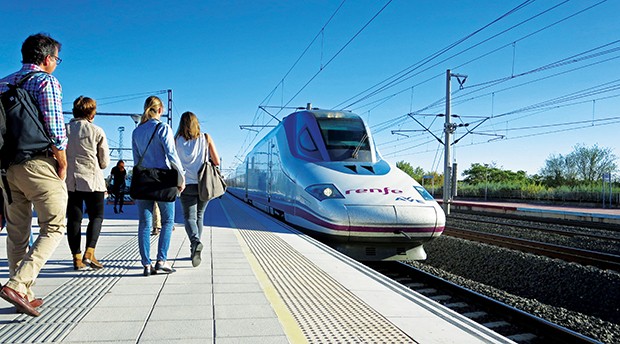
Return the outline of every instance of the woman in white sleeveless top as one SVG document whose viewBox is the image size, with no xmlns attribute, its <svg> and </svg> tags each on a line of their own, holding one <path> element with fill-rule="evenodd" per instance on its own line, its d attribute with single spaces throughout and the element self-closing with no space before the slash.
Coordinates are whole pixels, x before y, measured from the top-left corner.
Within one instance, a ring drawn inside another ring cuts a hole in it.
<svg viewBox="0 0 620 344">
<path fill-rule="evenodd" d="M 184 219 L 185 229 L 190 240 L 190 254 L 192 261 L 192 265 L 195 267 L 199 265 L 201 261 L 201 253 L 203 246 L 200 240 L 202 233 L 204 212 L 208 202 L 201 201 L 198 194 L 198 172 L 207 157 L 211 159 L 214 165 L 219 165 L 220 161 L 215 146 L 209 135 L 207 140 L 206 135 L 202 134 L 197 116 L 191 112 L 186 112 L 182 114 L 177 132 L 175 136 L 175 143 L 180 159 L 185 170 L 186 186 L 180 197 L 184 215 Z"/>
</svg>

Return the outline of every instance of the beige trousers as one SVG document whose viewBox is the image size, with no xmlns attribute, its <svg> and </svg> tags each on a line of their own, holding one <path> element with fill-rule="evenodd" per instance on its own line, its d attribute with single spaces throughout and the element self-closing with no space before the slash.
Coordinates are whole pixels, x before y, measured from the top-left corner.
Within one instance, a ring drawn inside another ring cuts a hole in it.
<svg viewBox="0 0 620 344">
<path fill-rule="evenodd" d="M 65 217 L 68 197 L 66 184 L 57 176 L 56 162 L 54 158 L 42 156 L 28 161 L 22 164 L 10 166 L 7 172 L 7 178 L 13 202 L 9 204 L 5 190 L 5 203 L 7 226 L 7 253 L 9 265 L 9 281 L 6 285 L 10 288 L 27 295 L 29 301 L 35 299 L 31 288 L 41 269 L 56 249 L 66 232 Z M 39 235 L 32 247 L 28 249 L 33 213 L 33 206 L 37 214 L 40 231 Z"/>
</svg>

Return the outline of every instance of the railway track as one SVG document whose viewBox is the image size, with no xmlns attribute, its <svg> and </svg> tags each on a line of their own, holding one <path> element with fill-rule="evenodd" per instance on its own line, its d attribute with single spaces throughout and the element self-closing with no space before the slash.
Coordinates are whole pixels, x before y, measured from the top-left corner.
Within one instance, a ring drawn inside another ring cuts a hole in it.
<svg viewBox="0 0 620 344">
<path fill-rule="evenodd" d="M 583 237 L 608 241 L 615 242 L 620 242 L 620 237 L 616 236 L 598 234 L 594 233 L 572 231 L 552 228 L 548 226 L 538 225 L 527 225 L 514 223 L 502 222 L 495 220 L 491 220 L 475 219 L 451 215 L 450 217 L 457 220 L 495 225 L 505 227 L 513 227 L 521 230 L 526 229 L 536 230 L 537 231 L 571 237 Z"/>
<path fill-rule="evenodd" d="M 616 255 L 552 244 L 501 235 L 454 227 L 446 227 L 444 234 L 450 236 L 471 240 L 503 247 L 560 259 L 585 265 L 589 265 L 604 269 L 613 269 L 620 272 L 620 256 Z"/>
<path fill-rule="evenodd" d="M 532 221 L 542 223 L 566 225 L 567 226 L 576 226 L 586 228 L 595 229 L 616 231 L 616 232 L 620 231 L 620 225 L 601 222 L 583 221 L 554 218 L 545 218 L 537 216 L 519 215 L 471 210 L 454 209 L 452 214 L 462 213 L 462 214 L 486 216 L 492 216 L 498 218 L 525 221 Z"/>
<path fill-rule="evenodd" d="M 536 344 L 541 343 L 599 343 L 598 341 L 505 304 L 433 275 L 401 262 L 367 262 L 368 266 L 383 274 L 453 310 L 454 311 L 471 319 L 518 343 Z"/>
</svg>

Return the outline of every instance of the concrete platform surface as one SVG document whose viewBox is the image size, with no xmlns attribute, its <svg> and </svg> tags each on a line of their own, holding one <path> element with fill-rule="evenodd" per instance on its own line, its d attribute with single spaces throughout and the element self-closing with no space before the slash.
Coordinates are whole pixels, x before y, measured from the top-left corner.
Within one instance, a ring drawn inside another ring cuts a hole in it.
<svg viewBox="0 0 620 344">
<path fill-rule="evenodd" d="M 96 252 L 105 269 L 74 272 L 67 242 L 62 242 L 37 279 L 34 292 L 46 302 L 40 308 L 42 315 L 37 318 L 16 314 L 14 307 L 0 299 L 0 343 L 269 343 L 389 342 L 400 343 L 505 343 L 509 341 L 423 298 L 306 236 L 290 230 L 228 195 L 209 204 L 202 239 L 204 246 L 201 265 L 193 268 L 189 256 L 189 244 L 183 225 L 181 208 L 177 203 L 175 226 L 167 259 L 177 272 L 143 277 L 137 242 L 137 206 L 126 205 L 123 214 L 113 214 L 111 206 L 106 205 L 106 217 Z M 8 266 L 5 254 L 0 254 L 0 283 L 8 280 Z M 6 252 L 6 229 L 0 233 L 0 252 Z M 151 257 L 155 259 L 158 236 L 151 236 Z M 34 233 L 39 232 L 34 218 Z"/>
</svg>

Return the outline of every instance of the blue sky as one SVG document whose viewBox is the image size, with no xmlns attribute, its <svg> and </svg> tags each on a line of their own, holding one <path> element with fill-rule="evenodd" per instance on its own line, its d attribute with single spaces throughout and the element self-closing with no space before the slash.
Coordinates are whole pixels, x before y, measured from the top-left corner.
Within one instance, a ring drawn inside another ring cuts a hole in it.
<svg viewBox="0 0 620 344">
<path fill-rule="evenodd" d="M 619 2 L 582 0 L 508 1 L 469 0 L 451 1 L 376 0 L 244 1 L 61 1 L 43 2 L 27 1 L 2 1 L 0 11 L 3 33 L 0 42 L 0 74 L 4 76 L 20 68 L 20 45 L 29 34 L 46 31 L 63 44 L 60 57 L 64 60 L 55 73 L 63 85 L 65 111 L 70 111 L 72 102 L 79 94 L 98 99 L 99 112 L 141 113 L 144 98 L 161 90 L 173 89 L 173 129 L 183 111 L 193 111 L 216 142 L 226 170 L 234 165 L 268 129 L 258 133 L 239 129 L 239 125 L 259 125 L 275 123 L 259 106 L 280 118 L 293 111 L 278 106 L 298 107 L 310 102 L 317 108 L 347 108 L 367 119 L 381 153 L 392 162 L 404 160 L 428 170 L 443 171 L 443 146 L 428 132 L 413 131 L 425 127 L 441 138 L 445 108 L 445 70 L 469 76 L 462 90 L 452 80 L 454 121 L 470 125 L 457 129 L 456 138 L 466 135 L 455 145 L 454 156 L 461 172 L 473 163 L 493 164 L 502 168 L 537 173 L 551 154 L 569 154 L 576 144 L 609 148 L 620 157 L 619 67 L 620 41 Z M 129 148 L 134 124 L 129 117 L 98 117 L 94 120 L 106 130 L 111 147 L 119 147 L 119 126 L 124 126 L 123 147 Z M 420 125 L 406 114 L 413 112 Z M 131 159 L 129 150 L 122 157 Z M 168 95 L 158 94 L 165 102 Z"/>
</svg>

